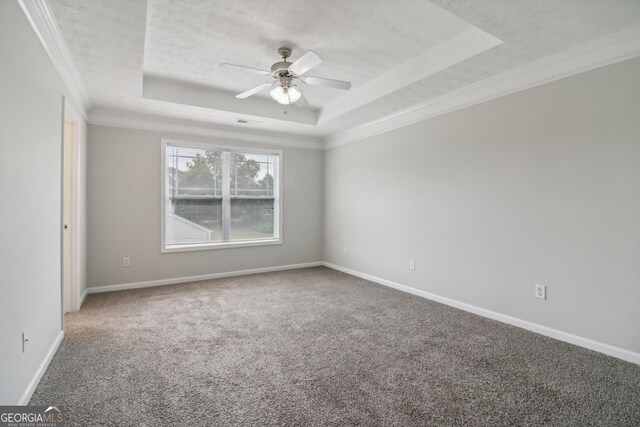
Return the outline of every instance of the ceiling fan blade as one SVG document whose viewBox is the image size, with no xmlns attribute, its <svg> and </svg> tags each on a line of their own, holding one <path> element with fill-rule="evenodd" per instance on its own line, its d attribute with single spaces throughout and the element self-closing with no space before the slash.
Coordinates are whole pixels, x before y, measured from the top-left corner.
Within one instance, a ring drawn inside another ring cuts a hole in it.
<svg viewBox="0 0 640 427">
<path fill-rule="evenodd" d="M 227 63 L 221 63 L 220 66 L 231 68 L 239 69 L 263 75 L 268 75 L 272 73 L 270 71 L 262 70 L 250 67 L 239 65 Z"/>
<path fill-rule="evenodd" d="M 264 83 L 237 95 L 235 97 L 240 99 L 244 99 L 260 92 L 273 85 L 271 84 L 273 83 Z"/>
<path fill-rule="evenodd" d="M 320 57 L 312 51 L 308 51 L 301 57 L 291 65 L 289 66 L 289 70 L 298 75 L 301 75 L 323 62 Z"/>
<path fill-rule="evenodd" d="M 322 78 L 316 77 L 306 76 L 301 79 L 307 84 L 312 85 L 329 87 L 341 89 L 348 90 L 352 87 L 350 82 L 332 79 Z"/>
</svg>

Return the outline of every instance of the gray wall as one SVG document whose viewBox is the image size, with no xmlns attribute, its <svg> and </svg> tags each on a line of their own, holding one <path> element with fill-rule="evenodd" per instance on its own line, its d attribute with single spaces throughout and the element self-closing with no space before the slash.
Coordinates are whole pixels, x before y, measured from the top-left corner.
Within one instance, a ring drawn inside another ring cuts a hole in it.
<svg viewBox="0 0 640 427">
<path fill-rule="evenodd" d="M 640 352 L 640 78 L 640 59 L 636 59 L 582 74 L 340 147 L 325 152 L 325 229 L 324 260 L 335 264 L 432 293 L 637 352 Z M 534 299 L 535 283 L 548 285 L 548 301 Z M 409 260 L 416 260 L 416 271 L 408 271 Z M 350 248 L 349 256 L 343 253 L 344 245 Z"/>
<path fill-rule="evenodd" d="M 283 245 L 172 253 L 161 254 L 160 222 L 161 218 L 161 174 L 160 159 L 161 139 L 166 138 L 234 145 L 233 141 L 100 126 L 90 125 L 88 155 L 88 225 L 89 229 L 88 260 L 88 282 L 90 286 L 99 286 L 184 277 L 274 266 L 322 261 L 322 151 L 279 147 L 283 152 Z M 122 268 L 122 258 L 126 256 L 131 257 L 131 267 Z M 256 144 L 242 142 L 235 144 L 244 147 L 261 147 Z"/>
<path fill-rule="evenodd" d="M 0 144 L 2 151 L 0 158 L 0 193 L 3 197 L 0 212 L 0 352 L 0 404 L 16 404 L 20 399 L 61 330 L 61 204 L 62 98 L 66 90 L 43 48 L 17 3 L 13 1 L 0 1 Z M 83 222 L 85 217 L 82 211 L 87 202 L 80 192 L 80 251 L 84 246 Z M 82 136 L 79 142 L 80 176 L 85 168 L 84 159 L 85 141 Z M 30 338 L 26 352 L 22 353 L 22 331 L 28 331 Z M 79 123 L 81 135 L 86 135 L 86 123 Z M 84 280 L 84 268 L 79 268 L 80 281 Z"/>
</svg>

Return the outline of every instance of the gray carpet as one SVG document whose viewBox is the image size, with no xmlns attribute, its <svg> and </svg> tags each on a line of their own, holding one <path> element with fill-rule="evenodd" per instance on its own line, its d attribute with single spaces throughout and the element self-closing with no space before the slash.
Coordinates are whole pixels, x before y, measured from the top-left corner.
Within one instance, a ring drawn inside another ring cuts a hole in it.
<svg viewBox="0 0 640 427">
<path fill-rule="evenodd" d="M 66 336 L 33 396 L 30 404 L 63 404 L 73 425 L 337 425 L 398 425 L 503 425 L 640 426 L 640 366 L 625 362 L 321 267 L 152 288 L 90 295 L 80 311 L 66 316 Z"/>
</svg>

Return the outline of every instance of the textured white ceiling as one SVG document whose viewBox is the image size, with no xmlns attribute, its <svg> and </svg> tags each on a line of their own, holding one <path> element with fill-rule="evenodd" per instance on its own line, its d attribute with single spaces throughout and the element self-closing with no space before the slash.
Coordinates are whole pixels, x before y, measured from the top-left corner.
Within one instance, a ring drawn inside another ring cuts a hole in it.
<svg viewBox="0 0 640 427">
<path fill-rule="evenodd" d="M 352 81 L 356 87 L 397 66 L 408 59 L 474 26 L 502 40 L 503 44 L 470 58 L 320 125 L 314 126 L 255 117 L 260 122 L 258 128 L 310 135 L 327 135 L 389 114 L 486 78 L 635 25 L 640 24 L 640 0 L 601 1 L 597 0 L 482 0 L 405 0 L 394 2 L 382 0 L 269 1 L 249 0 L 124 0 L 95 1 L 76 0 L 48 0 L 51 8 L 95 106 L 227 124 L 233 123 L 241 114 L 142 98 L 143 73 L 239 92 L 263 82 L 261 76 L 236 72 L 219 67 L 220 62 L 229 62 L 265 69 L 278 59 L 276 49 L 282 45 L 293 47 L 293 60 L 307 50 L 315 50 L 325 61 L 309 74 Z M 313 107 L 321 107 L 342 94 L 340 90 L 305 86 L 303 90 Z"/>
<path fill-rule="evenodd" d="M 142 71 L 144 52 L 146 13 L 146 1 L 115 0 L 88 2 L 84 0 L 53 0 L 49 3 L 71 54 L 92 99 L 100 103 L 112 102 L 116 103 L 138 97 L 142 94 Z"/>
<path fill-rule="evenodd" d="M 481 1 L 447 0 L 431 0 L 436 4 L 459 16 L 472 24 L 501 39 L 503 44 L 402 89 L 382 99 L 374 105 L 366 105 L 322 126 L 327 134 L 351 127 L 353 123 L 364 123 L 409 107 L 417 103 L 412 101 L 417 95 L 424 101 L 501 73 L 634 26 L 640 24 L 640 0 L 618 0 L 611 2 L 592 0 L 539 0 L 535 1 L 485 0 Z"/>
<path fill-rule="evenodd" d="M 404 0 L 395 7 L 387 0 L 350 1 L 338 0 L 312 1 L 290 1 L 286 0 L 262 1 L 240 0 L 204 1 L 149 0 L 144 69 L 148 73 L 227 89 L 239 93 L 265 81 L 261 76 L 220 67 L 220 63 L 227 62 L 269 70 L 271 65 L 280 60 L 277 51 L 281 45 L 293 48 L 292 62 L 309 49 L 314 51 L 325 61 L 308 74 L 317 76 L 348 80 L 357 86 L 396 66 L 402 61 L 444 41 L 470 27 L 466 22 L 426 1 L 418 0 Z M 304 86 L 304 93 L 312 106 L 321 107 L 343 92 L 337 89 Z"/>
</svg>

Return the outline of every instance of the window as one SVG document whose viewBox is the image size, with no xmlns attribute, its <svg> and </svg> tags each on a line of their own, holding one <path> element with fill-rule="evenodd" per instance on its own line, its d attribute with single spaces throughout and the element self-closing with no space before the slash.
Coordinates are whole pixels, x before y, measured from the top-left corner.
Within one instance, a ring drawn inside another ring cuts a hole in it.
<svg viewBox="0 0 640 427">
<path fill-rule="evenodd" d="M 281 243 L 280 232 L 280 152 L 236 148 L 184 142 L 163 140 L 163 225 L 163 252 L 274 244 Z"/>
</svg>

